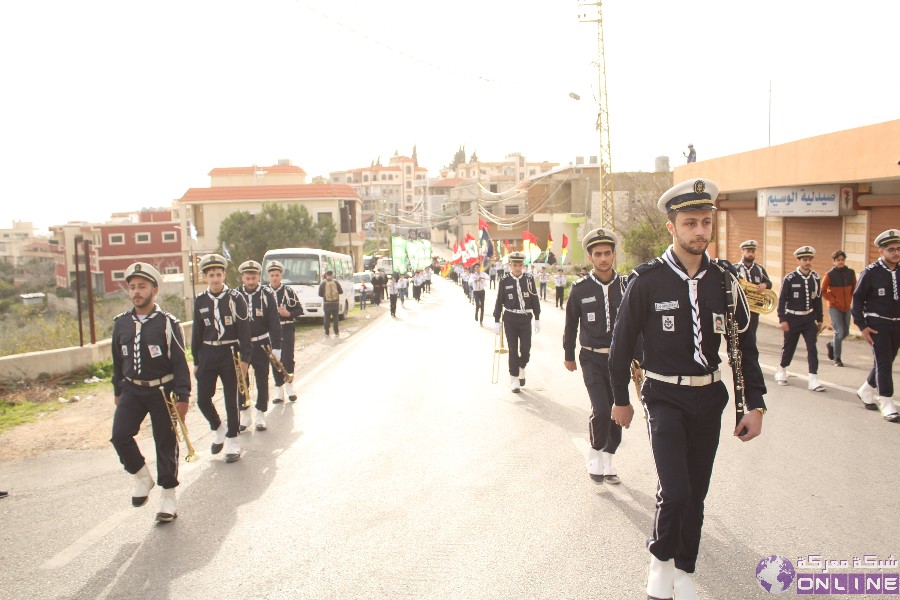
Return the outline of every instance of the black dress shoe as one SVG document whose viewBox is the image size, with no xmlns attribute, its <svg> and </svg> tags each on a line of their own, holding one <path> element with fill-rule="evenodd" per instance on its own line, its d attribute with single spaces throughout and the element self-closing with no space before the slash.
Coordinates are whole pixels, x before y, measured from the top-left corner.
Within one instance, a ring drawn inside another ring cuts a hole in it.
<svg viewBox="0 0 900 600">
<path fill-rule="evenodd" d="M 242 432 L 246 431 L 248 426 L 242 425 L 239 426 L 239 431 Z"/>
<path fill-rule="evenodd" d="M 606 482 L 616 485 L 620 484 L 621 482 L 620 478 L 616 475 L 606 475 L 605 478 Z"/>
<path fill-rule="evenodd" d="M 296 402 L 298 397 L 296 396 L 298 395 L 291 395 L 293 396 L 289 396 L 290 403 L 291 402 Z"/>
<path fill-rule="evenodd" d="M 826 344 L 828 359 L 833 361 L 834 357 L 834 350 L 833 345 L 831 342 L 827 342 Z"/>
<path fill-rule="evenodd" d="M 273 404 L 279 404 L 284 402 L 283 398 L 274 398 L 272 401 Z"/>
<path fill-rule="evenodd" d="M 883 417 L 886 421 L 894 423 L 900 423 L 900 414 L 897 413 L 893 413 Z"/>
<path fill-rule="evenodd" d="M 0 498 L 4 498 L 8 496 L 8 492 L 6 491 L 0 491 Z"/>
<path fill-rule="evenodd" d="M 671 598 L 663 599 L 648 595 L 648 600 L 674 600 Z"/>
<path fill-rule="evenodd" d="M 255 427 L 256 431 L 266 431 L 267 429 L 266 425 L 258 424 Z"/>
<path fill-rule="evenodd" d="M 833 363 L 835 367 L 843 367 L 844 365 L 841 360 L 842 359 L 835 359 Z"/>
<path fill-rule="evenodd" d="M 589 474 L 590 479 L 595 483 L 599 485 L 599 484 L 603 484 L 605 480 L 605 476 L 603 475 Z"/>
<path fill-rule="evenodd" d="M 226 457 L 226 463 L 232 463 L 237 461 L 241 458 L 239 453 L 234 453 L 232 454 L 227 454 Z"/>
<path fill-rule="evenodd" d="M 215 455 L 216 454 L 220 453 L 223 449 L 224 447 L 224 443 L 212 443 L 211 446 L 211 454 Z"/>
<path fill-rule="evenodd" d="M 140 497 L 134 497 L 133 495 L 132 500 L 133 507 L 140 507 L 146 504 L 148 500 L 148 496 Z"/>
<path fill-rule="evenodd" d="M 177 513 L 174 514 L 158 512 L 156 515 L 156 521 L 160 523 L 167 523 L 172 521 L 178 517 Z"/>
</svg>

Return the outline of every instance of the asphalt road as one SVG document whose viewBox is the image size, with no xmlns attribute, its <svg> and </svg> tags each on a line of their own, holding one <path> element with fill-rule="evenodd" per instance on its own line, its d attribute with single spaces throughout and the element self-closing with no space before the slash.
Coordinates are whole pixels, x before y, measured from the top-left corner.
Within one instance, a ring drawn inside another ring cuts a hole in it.
<svg viewBox="0 0 900 600">
<path fill-rule="evenodd" d="M 564 370 L 561 344 L 563 312 L 544 302 L 543 331 L 535 336 L 527 387 L 518 395 L 490 382 L 494 335 L 472 320 L 473 308 L 454 284 L 439 280 L 420 305 L 409 300 L 396 319 L 384 315 L 359 333 L 336 343 L 318 364 L 301 365 L 300 401 L 270 409 L 268 431 L 242 435 L 243 459 L 232 465 L 209 455 L 210 436 L 195 410 L 189 420 L 202 461 L 182 467 L 178 519 L 170 525 L 154 525 L 158 487 L 145 508 L 130 508 L 130 482 L 112 451 L 68 451 L 0 464 L 0 486 L 14 487 L 14 494 L 0 503 L 0 598 L 290 599 L 303 598 L 605 598 L 642 599 L 648 557 L 643 545 L 651 526 L 656 481 L 643 420 L 638 414 L 616 457 L 623 484 L 595 486 L 586 476 L 588 401 L 580 374 Z M 898 555 L 900 428 L 863 409 L 853 392 L 866 373 L 868 351 L 860 341 L 845 342 L 843 370 L 824 362 L 819 375 L 828 392 L 810 393 L 800 375 L 781 388 L 771 380 L 780 347 L 780 331 L 761 324 L 762 364 L 770 384 L 763 435 L 747 445 L 731 437 L 733 411 L 725 409 L 721 442 L 710 494 L 696 579 L 702 598 L 723 600 L 767 597 L 753 576 L 759 559 L 776 553 L 792 560 L 815 553 L 830 559 Z M 804 372 L 805 351 L 800 348 L 791 371 Z"/>
</svg>

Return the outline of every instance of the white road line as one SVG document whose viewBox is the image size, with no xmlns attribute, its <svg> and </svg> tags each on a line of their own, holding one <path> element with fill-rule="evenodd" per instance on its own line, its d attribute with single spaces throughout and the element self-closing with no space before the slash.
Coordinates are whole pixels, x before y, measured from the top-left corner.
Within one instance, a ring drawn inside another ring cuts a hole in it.
<svg viewBox="0 0 900 600">
<path fill-rule="evenodd" d="M 858 389 L 819 379 L 819 383 L 827 387 L 832 387 L 836 389 L 850 393 L 855 395 Z M 788 376 L 797 378 L 808 382 L 808 374 L 804 374 L 792 371 L 787 371 Z M 777 370 L 777 366 L 759 363 L 760 367 L 773 373 Z M 728 369 L 727 360 L 727 355 L 723 353 L 719 354 L 723 361 L 723 367 Z"/>
<path fill-rule="evenodd" d="M 134 509 L 127 509 L 116 512 L 83 535 L 66 548 L 41 565 L 42 569 L 49 570 L 61 568 L 66 565 L 125 521 L 135 514 Z"/>
</svg>

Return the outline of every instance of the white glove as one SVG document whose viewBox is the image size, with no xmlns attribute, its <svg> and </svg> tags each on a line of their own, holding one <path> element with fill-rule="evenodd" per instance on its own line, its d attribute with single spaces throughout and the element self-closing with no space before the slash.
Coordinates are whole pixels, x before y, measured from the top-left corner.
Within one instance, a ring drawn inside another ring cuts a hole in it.
<svg viewBox="0 0 900 600">
<path fill-rule="evenodd" d="M 501 330 L 501 324 L 498 322 L 494 324 L 493 328 L 496 335 L 499 335 Z"/>
<path fill-rule="evenodd" d="M 275 358 L 280 361 L 282 353 L 281 349 L 274 349 L 273 348 L 272 353 Z"/>
<path fill-rule="evenodd" d="M 534 323 L 534 333 L 539 333 L 541 329 L 541 323 L 539 320 L 535 320 Z"/>
</svg>

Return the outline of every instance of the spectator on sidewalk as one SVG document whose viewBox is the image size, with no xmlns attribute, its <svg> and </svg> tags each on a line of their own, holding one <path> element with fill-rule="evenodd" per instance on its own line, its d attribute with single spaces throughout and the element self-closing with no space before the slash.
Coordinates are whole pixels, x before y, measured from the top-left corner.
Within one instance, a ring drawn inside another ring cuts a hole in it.
<svg viewBox="0 0 900 600">
<path fill-rule="evenodd" d="M 845 266 L 846 254 L 841 250 L 837 250 L 832 254 L 833 268 L 823 277 L 822 284 L 823 297 L 829 302 L 829 313 L 834 331 L 833 341 L 826 343 L 828 357 L 836 367 L 843 367 L 841 358 L 842 340 L 848 336 L 851 317 L 850 309 L 853 291 L 857 283 L 855 271 Z"/>
</svg>

